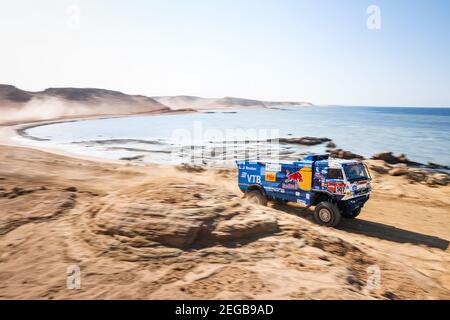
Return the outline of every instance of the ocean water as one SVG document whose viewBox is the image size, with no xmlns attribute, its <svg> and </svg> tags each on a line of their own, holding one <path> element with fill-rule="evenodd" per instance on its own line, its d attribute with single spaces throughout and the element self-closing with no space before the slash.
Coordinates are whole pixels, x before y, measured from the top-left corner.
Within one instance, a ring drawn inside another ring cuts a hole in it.
<svg viewBox="0 0 450 320">
<path fill-rule="evenodd" d="M 257 138 L 250 144 L 236 143 L 238 150 L 255 147 L 267 137 L 296 137 L 309 136 L 330 138 L 339 148 L 369 157 L 378 152 L 391 151 L 396 154 L 405 153 L 410 160 L 423 163 L 432 162 L 450 166 L 450 108 L 402 108 L 380 107 L 281 107 L 277 109 L 225 110 L 211 110 L 207 112 L 172 115 L 142 116 L 77 121 L 35 127 L 27 130 L 27 134 L 43 141 L 30 140 L 29 143 L 60 148 L 73 153 L 115 159 L 135 157 L 141 161 L 152 162 L 162 162 L 173 161 L 173 149 L 182 146 L 202 146 L 219 151 L 225 141 L 233 140 L 235 132 L 250 132 Z M 325 144 L 312 147 L 292 145 L 282 145 L 281 157 L 291 158 L 307 152 L 324 152 Z M 187 135 L 191 139 L 184 139 Z"/>
</svg>

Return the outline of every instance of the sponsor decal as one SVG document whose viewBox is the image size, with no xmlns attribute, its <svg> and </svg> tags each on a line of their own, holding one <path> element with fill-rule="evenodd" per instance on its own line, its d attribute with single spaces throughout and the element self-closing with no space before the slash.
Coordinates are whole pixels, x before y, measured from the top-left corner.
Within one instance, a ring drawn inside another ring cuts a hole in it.
<svg viewBox="0 0 450 320">
<path fill-rule="evenodd" d="M 276 163 L 267 163 L 266 166 L 266 171 L 276 172 L 280 172 L 281 170 L 281 165 Z"/>
<path fill-rule="evenodd" d="M 284 181 L 284 186 L 285 184 L 287 188 L 297 190 L 298 188 L 307 191 L 311 190 L 312 182 L 312 169 L 308 167 L 305 167 L 295 172 L 291 172 L 288 170 L 286 170 L 286 177 Z M 297 185 L 294 187 L 291 184 Z"/>
<path fill-rule="evenodd" d="M 261 182 L 261 176 L 257 175 L 247 175 L 247 179 L 248 183 L 255 183 L 260 184 Z"/>
<path fill-rule="evenodd" d="M 283 193 L 285 192 L 284 189 L 278 188 L 269 187 L 265 187 L 265 188 L 267 191 L 276 192 Z"/>
<path fill-rule="evenodd" d="M 332 192 L 330 193 L 340 194 L 344 194 L 345 192 L 345 184 L 341 182 L 328 182 L 327 185 L 327 191 Z"/>
<path fill-rule="evenodd" d="M 265 176 L 265 180 L 268 182 L 276 182 L 277 178 L 276 177 L 276 173 L 274 172 L 266 172 Z"/>
<path fill-rule="evenodd" d="M 296 172 L 291 174 L 287 174 L 287 177 L 286 182 L 303 182 L 303 177 L 299 170 Z"/>
<path fill-rule="evenodd" d="M 296 183 L 282 183 L 281 187 L 285 189 L 289 189 L 298 190 L 299 187 L 298 186 Z"/>
</svg>

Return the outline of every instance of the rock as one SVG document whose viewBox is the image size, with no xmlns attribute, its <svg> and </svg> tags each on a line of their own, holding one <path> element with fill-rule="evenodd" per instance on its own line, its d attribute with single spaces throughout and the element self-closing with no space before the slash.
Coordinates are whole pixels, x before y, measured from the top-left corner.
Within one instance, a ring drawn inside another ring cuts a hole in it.
<svg viewBox="0 0 450 320">
<path fill-rule="evenodd" d="M 146 156 L 142 155 L 136 155 L 138 156 L 127 157 L 123 157 L 118 160 L 130 161 L 141 160 Z"/>
<path fill-rule="evenodd" d="M 252 237 L 267 233 L 274 233 L 277 229 L 277 221 L 275 217 L 269 214 L 266 214 L 262 213 L 254 213 L 236 216 L 231 219 L 220 222 L 212 233 L 215 239 L 222 241 L 238 240 L 239 239 Z"/>
<path fill-rule="evenodd" d="M 437 173 L 430 176 L 426 179 L 426 183 L 429 185 L 437 185 L 446 186 L 450 180 L 449 177 L 449 175 L 445 174 Z"/>
<path fill-rule="evenodd" d="M 279 141 L 280 143 L 295 144 L 305 145 L 309 146 L 316 145 L 331 141 L 331 139 L 327 138 L 307 137 L 302 137 L 298 138 L 280 138 Z"/>
<path fill-rule="evenodd" d="M 70 209 L 74 207 L 75 207 L 75 202 L 72 200 L 68 200 L 64 202 L 60 205 L 60 208 L 65 209 Z"/>
<path fill-rule="evenodd" d="M 407 175 L 408 173 L 408 169 L 405 167 L 398 167 L 391 169 L 389 172 L 390 175 L 395 176 L 400 176 Z"/>
<path fill-rule="evenodd" d="M 77 192 L 77 188 L 72 186 L 70 187 L 68 187 L 64 189 L 65 191 L 72 192 Z"/>
<path fill-rule="evenodd" d="M 390 300 L 394 300 L 398 298 L 393 292 L 389 291 L 385 291 L 383 294 L 383 296 Z"/>
<path fill-rule="evenodd" d="M 176 169 L 181 171 L 192 172 L 203 172 L 206 170 L 203 166 L 197 165 L 195 165 L 184 163 L 183 164 L 176 166 Z"/>
<path fill-rule="evenodd" d="M 396 164 L 400 163 L 409 164 L 416 164 L 406 159 L 406 155 L 402 154 L 398 156 L 394 156 L 392 152 L 383 152 L 375 154 L 374 154 L 371 159 L 378 160 L 382 160 L 390 164 Z"/>
<path fill-rule="evenodd" d="M 376 165 L 372 165 L 368 168 L 371 170 L 376 172 L 380 174 L 385 174 L 389 173 L 389 169 L 385 167 Z"/>
<path fill-rule="evenodd" d="M 390 170 L 389 169 L 389 174 L 393 176 L 403 176 L 407 177 L 412 184 L 414 182 L 425 183 L 429 186 L 446 186 L 450 181 L 450 175 L 445 173 L 434 173 L 429 170 L 417 168 L 413 168 L 409 167 L 405 164 L 401 163 L 402 164 L 398 164 Z M 374 166 L 371 166 L 370 169 L 375 171 L 379 169 L 374 169 Z"/>
<path fill-rule="evenodd" d="M 325 146 L 328 148 L 332 149 L 336 148 L 336 144 L 332 142 L 330 142 Z"/>
<path fill-rule="evenodd" d="M 437 164 L 432 162 L 428 162 L 427 167 L 428 168 L 433 169 L 437 169 L 450 170 L 450 167 L 443 165 Z"/>
<path fill-rule="evenodd" d="M 423 170 L 415 169 L 417 170 L 411 169 L 409 169 L 407 174 L 408 178 L 413 181 L 417 182 L 421 182 L 425 181 L 429 173 Z"/>
<path fill-rule="evenodd" d="M 364 285 L 364 283 L 354 275 L 348 275 L 346 278 L 346 282 L 351 285 L 358 287 L 358 288 Z"/>
<path fill-rule="evenodd" d="M 12 192 L 13 193 L 17 195 L 21 195 L 26 191 L 22 188 L 18 187 L 13 187 Z"/>
<path fill-rule="evenodd" d="M 356 159 L 363 160 L 364 158 L 363 156 L 353 153 L 353 152 L 340 149 L 335 149 L 337 150 L 331 150 L 329 154 L 331 155 L 329 156 L 333 158 L 346 159 L 350 160 L 352 159 Z"/>
<path fill-rule="evenodd" d="M 233 194 L 221 189 L 212 189 L 207 185 L 180 178 L 175 181 L 168 179 L 167 181 L 142 185 L 136 190 L 127 190 L 120 195 L 120 199 L 108 196 L 103 199 L 103 203 L 96 213 L 92 219 L 91 228 L 96 233 L 120 239 L 121 243 L 126 243 L 132 247 L 136 244 L 132 240 L 139 236 L 139 247 L 160 245 L 175 248 L 188 248 L 194 246 L 203 246 L 225 241 L 243 240 L 249 237 L 255 237 L 278 231 L 277 221 L 273 214 L 266 213 L 265 209 L 249 205 L 238 198 Z"/>
</svg>

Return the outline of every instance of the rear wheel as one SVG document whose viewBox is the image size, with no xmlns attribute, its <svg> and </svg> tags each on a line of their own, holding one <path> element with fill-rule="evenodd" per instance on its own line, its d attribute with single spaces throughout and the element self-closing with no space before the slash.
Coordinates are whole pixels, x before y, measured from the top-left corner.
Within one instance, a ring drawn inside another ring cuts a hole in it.
<svg viewBox="0 0 450 320">
<path fill-rule="evenodd" d="M 249 191 L 246 195 L 246 199 L 247 197 L 248 201 L 254 204 L 265 206 L 266 206 L 268 201 L 266 197 L 263 195 L 261 191 L 257 190 L 251 190 L 253 191 Z"/>
<path fill-rule="evenodd" d="M 341 213 L 338 207 L 334 204 L 328 201 L 324 201 L 319 203 L 315 208 L 314 217 L 317 223 L 324 226 L 329 227 L 333 227 L 339 224 L 341 220 Z"/>
</svg>

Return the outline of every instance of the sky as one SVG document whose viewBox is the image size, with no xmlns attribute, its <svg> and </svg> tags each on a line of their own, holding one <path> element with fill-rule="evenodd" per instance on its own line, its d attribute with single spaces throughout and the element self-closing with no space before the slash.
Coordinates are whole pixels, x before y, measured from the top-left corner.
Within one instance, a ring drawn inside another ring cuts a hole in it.
<svg viewBox="0 0 450 320">
<path fill-rule="evenodd" d="M 309 101 L 316 104 L 379 106 L 423 106 L 427 107 L 450 106 L 450 0 L 438 0 L 340 0 L 137 0 L 38 0 L 0 0 L 0 83 L 14 85 L 24 90 L 37 91 L 50 87 L 95 87 L 151 96 L 160 95 L 193 95 L 207 97 L 233 96 L 266 100 Z M 375 5 L 379 12 L 367 11 L 370 5 Z"/>
</svg>

